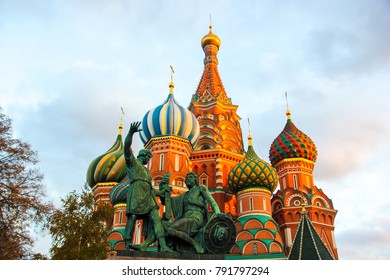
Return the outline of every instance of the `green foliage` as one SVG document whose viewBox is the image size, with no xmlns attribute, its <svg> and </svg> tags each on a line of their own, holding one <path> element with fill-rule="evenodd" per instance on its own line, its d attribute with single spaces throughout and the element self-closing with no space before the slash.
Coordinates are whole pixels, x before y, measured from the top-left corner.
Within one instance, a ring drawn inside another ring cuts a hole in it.
<svg viewBox="0 0 390 280">
<path fill-rule="evenodd" d="M 48 257 L 45 255 L 40 253 L 36 253 L 32 255 L 31 260 L 48 260 Z"/>
<path fill-rule="evenodd" d="M 47 220 L 53 208 L 52 203 L 44 202 L 45 194 L 44 187 L 42 183 L 43 175 L 34 167 L 38 162 L 37 153 L 31 149 L 29 144 L 13 137 L 11 120 L 3 114 L 0 107 L 0 259 L 23 259 L 30 258 L 32 254 L 31 249 L 34 243 L 34 241 L 30 235 L 30 230 L 34 228 L 40 230 L 44 229 L 47 224 Z"/>
<path fill-rule="evenodd" d="M 112 227 L 114 208 L 105 204 L 97 206 L 94 205 L 94 199 L 93 194 L 89 187 L 85 185 L 81 193 L 74 191 L 68 194 L 67 197 L 62 199 L 62 208 L 55 211 L 51 218 L 50 225 L 50 230 L 53 242 L 50 251 L 52 255 L 52 259 L 71 260 L 83 260 L 106 259 L 109 246 L 107 240 Z"/>
</svg>

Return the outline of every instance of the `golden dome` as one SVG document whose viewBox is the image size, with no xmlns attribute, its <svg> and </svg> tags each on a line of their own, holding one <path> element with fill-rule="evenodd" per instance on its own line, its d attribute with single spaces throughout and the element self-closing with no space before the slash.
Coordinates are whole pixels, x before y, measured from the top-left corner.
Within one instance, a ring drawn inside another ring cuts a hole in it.
<svg viewBox="0 0 390 280">
<path fill-rule="evenodd" d="M 209 33 L 202 38 L 201 43 L 203 49 L 206 45 L 212 44 L 218 47 L 218 50 L 221 44 L 221 42 L 220 38 L 216 35 L 212 33 L 212 27 L 210 24 L 209 29 L 210 29 Z"/>
</svg>

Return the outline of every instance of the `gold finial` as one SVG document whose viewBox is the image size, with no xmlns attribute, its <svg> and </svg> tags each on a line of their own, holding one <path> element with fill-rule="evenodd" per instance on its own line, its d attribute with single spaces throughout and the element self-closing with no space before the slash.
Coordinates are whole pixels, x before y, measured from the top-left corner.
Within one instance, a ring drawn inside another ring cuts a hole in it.
<svg viewBox="0 0 390 280">
<path fill-rule="evenodd" d="M 201 45 L 204 50 L 205 46 L 210 45 L 210 44 L 216 46 L 219 50 L 220 44 L 221 46 L 221 41 L 219 37 L 212 32 L 212 28 L 213 28 L 211 20 L 211 14 L 210 17 L 210 22 L 209 29 L 209 33 L 204 36 L 201 41 Z"/>
<path fill-rule="evenodd" d="M 248 117 L 247 121 L 248 119 L 248 146 L 252 146 L 252 138 L 250 128 L 250 121 Z"/>
<path fill-rule="evenodd" d="M 289 120 L 291 120 L 291 111 L 289 110 L 288 103 L 288 99 L 287 92 L 285 92 L 286 102 L 286 115 Z"/>
<path fill-rule="evenodd" d="M 124 110 L 123 107 L 119 107 L 121 108 L 121 114 L 120 119 L 119 130 L 118 134 L 121 135 L 122 135 L 123 123 L 123 117 L 125 113 L 124 114 Z"/>
<path fill-rule="evenodd" d="M 169 84 L 169 89 L 170 87 L 169 93 L 172 94 L 173 94 L 174 83 L 173 80 L 174 73 L 174 69 L 172 65 L 170 65 L 171 71 L 171 80 Z"/>
</svg>

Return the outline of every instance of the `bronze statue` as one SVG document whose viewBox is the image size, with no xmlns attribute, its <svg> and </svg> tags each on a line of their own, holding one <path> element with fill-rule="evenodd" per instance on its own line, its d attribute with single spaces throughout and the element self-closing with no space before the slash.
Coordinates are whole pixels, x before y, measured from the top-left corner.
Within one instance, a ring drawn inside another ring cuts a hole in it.
<svg viewBox="0 0 390 280">
<path fill-rule="evenodd" d="M 160 182 L 159 190 L 155 190 L 152 185 L 152 178 L 150 172 L 145 166 L 152 157 L 151 151 L 145 149 L 141 149 L 136 159 L 131 148 L 133 135 L 140 131 L 140 122 L 133 122 L 125 139 L 124 153 L 126 162 L 127 178 L 129 185 L 127 195 L 126 214 L 128 219 L 125 229 L 125 238 L 126 248 L 141 251 L 145 251 L 154 241 L 158 240 L 160 252 L 173 252 L 172 248 L 179 252 L 190 251 L 198 253 L 226 253 L 234 243 L 236 233 L 234 223 L 225 213 L 221 213 L 219 207 L 206 186 L 199 184 L 198 176 L 193 172 L 189 172 L 186 176 L 185 183 L 188 188 L 187 192 L 175 197 L 171 197 L 172 188 L 168 185 L 170 174 L 166 174 Z M 134 224 L 137 219 L 143 219 L 143 234 L 146 240 L 141 244 L 131 244 L 134 231 Z M 159 214 L 159 207 L 155 196 L 159 196 L 162 203 L 166 207 L 162 219 Z M 216 215 L 213 219 L 209 219 L 208 203 Z M 166 237 L 169 242 L 167 246 Z"/>
<path fill-rule="evenodd" d="M 127 195 L 126 214 L 128 219 L 125 230 L 125 234 L 126 248 L 137 248 L 137 246 L 132 244 L 131 241 L 134 231 L 134 225 L 136 220 L 142 218 L 144 219 L 144 227 L 147 226 L 148 228 L 149 235 L 153 235 L 159 242 L 160 251 L 167 252 L 171 252 L 172 251 L 166 244 L 163 226 L 158 212 L 159 207 L 155 197 L 156 194 L 152 186 L 152 178 L 150 172 L 144 165 L 146 165 L 152 156 L 151 152 L 146 149 L 141 149 L 136 159 L 131 148 L 133 135 L 137 132 L 141 131 L 140 126 L 141 122 L 134 122 L 131 125 L 125 141 L 124 150 L 124 154 L 126 162 L 126 166 L 127 174 L 130 184 Z"/>
<path fill-rule="evenodd" d="M 193 172 L 189 172 L 186 176 L 185 183 L 189 190 L 189 191 L 177 197 L 172 198 L 172 208 L 174 213 L 175 219 L 172 224 L 165 224 L 165 226 L 168 236 L 175 237 L 185 241 L 193 246 L 193 247 L 197 253 L 205 253 L 204 245 L 196 241 L 195 238 L 208 221 L 208 214 L 207 203 L 209 203 L 212 209 L 220 220 L 229 219 L 225 213 L 221 213 L 219 208 L 216 202 L 210 193 L 207 187 L 203 185 L 199 185 L 199 180 L 197 175 Z"/>
</svg>

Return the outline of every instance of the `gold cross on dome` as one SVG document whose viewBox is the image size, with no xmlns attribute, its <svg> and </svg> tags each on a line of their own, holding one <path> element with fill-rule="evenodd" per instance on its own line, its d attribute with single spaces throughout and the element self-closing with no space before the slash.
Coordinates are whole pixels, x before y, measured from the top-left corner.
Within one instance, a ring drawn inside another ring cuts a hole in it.
<svg viewBox="0 0 390 280">
<path fill-rule="evenodd" d="M 174 69 L 172 65 L 170 65 L 171 71 L 171 83 L 173 83 L 173 78 L 175 71 L 174 73 Z"/>
</svg>

